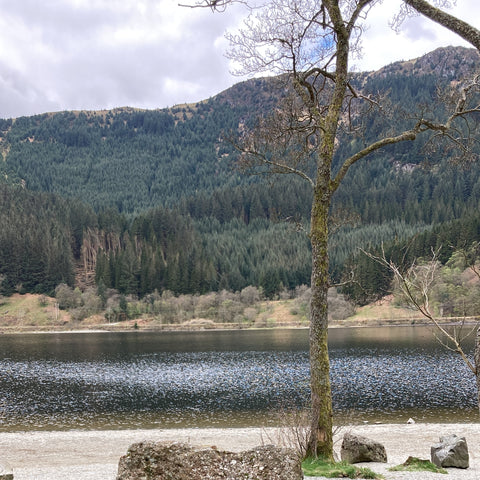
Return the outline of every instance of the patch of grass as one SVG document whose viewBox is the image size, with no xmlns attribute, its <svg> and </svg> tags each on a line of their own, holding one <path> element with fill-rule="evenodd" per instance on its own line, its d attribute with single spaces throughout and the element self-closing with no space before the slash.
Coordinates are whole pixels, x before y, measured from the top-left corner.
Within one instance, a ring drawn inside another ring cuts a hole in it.
<svg viewBox="0 0 480 480">
<path fill-rule="evenodd" d="M 0 304 L 0 326 L 43 326 L 47 327 L 56 325 L 63 322 L 64 313 L 59 313 L 54 307 L 55 299 L 44 296 L 29 294 L 21 295 L 15 294 L 11 296 L 3 298 Z"/>
<path fill-rule="evenodd" d="M 307 458 L 302 463 L 303 472 L 305 476 L 321 476 L 329 478 L 349 478 L 356 479 L 360 478 L 367 479 L 384 479 L 382 475 L 378 474 L 367 468 L 361 467 L 357 467 L 346 462 L 332 462 L 323 460 L 320 458 L 315 459 L 311 458 Z"/>
<path fill-rule="evenodd" d="M 430 471 L 428 472 L 447 474 L 447 470 L 437 466 L 428 460 L 419 459 L 419 458 L 410 456 L 403 464 L 393 467 L 389 468 L 390 471 Z"/>
</svg>

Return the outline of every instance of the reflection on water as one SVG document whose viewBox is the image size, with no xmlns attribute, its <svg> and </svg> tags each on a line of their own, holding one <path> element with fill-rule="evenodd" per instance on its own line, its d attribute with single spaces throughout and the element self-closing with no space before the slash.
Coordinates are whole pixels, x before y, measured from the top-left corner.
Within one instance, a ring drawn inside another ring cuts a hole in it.
<svg viewBox="0 0 480 480">
<path fill-rule="evenodd" d="M 268 425 L 276 421 L 275 410 L 306 404 L 309 395 L 308 376 L 308 332 L 304 330 L 273 330 L 271 331 L 128 333 L 21 335 L 4 335 L 0 337 L 0 429 L 118 428 L 200 426 Z M 406 421 L 410 416 L 419 421 L 478 421 L 474 379 L 460 359 L 437 344 L 428 328 L 335 329 L 330 332 L 331 373 L 334 407 L 338 421 Z"/>
</svg>

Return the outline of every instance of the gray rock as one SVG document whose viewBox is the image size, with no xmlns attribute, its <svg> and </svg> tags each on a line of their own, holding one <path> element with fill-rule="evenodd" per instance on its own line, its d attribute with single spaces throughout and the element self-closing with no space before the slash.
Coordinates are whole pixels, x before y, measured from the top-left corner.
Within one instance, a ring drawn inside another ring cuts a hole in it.
<svg viewBox="0 0 480 480">
<path fill-rule="evenodd" d="M 237 453 L 219 451 L 213 448 L 198 449 L 184 443 L 142 442 L 131 445 L 128 449 L 127 454 L 120 459 L 119 463 L 117 480 L 159 480 L 163 479 L 180 480 L 206 479 L 213 480 L 235 480 L 241 478 L 254 478 L 260 480 L 301 480 L 303 476 L 299 457 L 293 450 L 281 449 L 274 446 L 258 447 L 249 451 Z"/>
<path fill-rule="evenodd" d="M 0 480 L 12 480 L 14 479 L 13 470 L 11 467 L 7 462 L 0 460 Z"/>
<path fill-rule="evenodd" d="M 468 448 L 465 437 L 459 437 L 456 435 L 450 435 L 448 436 L 440 437 L 440 442 L 431 446 L 431 462 L 440 467 L 444 467 L 469 468 L 469 457 Z"/>
<path fill-rule="evenodd" d="M 341 459 L 349 463 L 372 462 L 378 462 L 387 463 L 387 457 L 385 447 L 379 443 L 366 437 L 350 433 L 344 434 L 341 450 Z"/>
</svg>

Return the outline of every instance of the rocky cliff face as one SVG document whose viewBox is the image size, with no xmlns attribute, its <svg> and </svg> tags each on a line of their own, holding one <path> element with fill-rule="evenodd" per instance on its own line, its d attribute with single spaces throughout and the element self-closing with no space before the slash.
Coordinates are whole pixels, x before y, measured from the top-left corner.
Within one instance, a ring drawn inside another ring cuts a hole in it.
<svg viewBox="0 0 480 480">
<path fill-rule="evenodd" d="M 470 76 L 479 70 L 480 66 L 480 53 L 475 49 L 451 46 L 439 48 L 418 58 L 405 61 L 396 62 L 386 66 L 375 72 L 370 72 L 369 75 L 378 75 L 382 76 L 402 74 L 406 74 L 419 76 L 426 75 L 434 75 L 440 78 L 452 79 Z"/>
</svg>

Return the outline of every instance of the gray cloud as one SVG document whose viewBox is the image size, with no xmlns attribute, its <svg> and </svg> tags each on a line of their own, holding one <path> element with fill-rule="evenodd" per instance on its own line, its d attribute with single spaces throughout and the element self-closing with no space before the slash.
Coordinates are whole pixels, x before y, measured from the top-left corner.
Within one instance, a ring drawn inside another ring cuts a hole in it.
<svg viewBox="0 0 480 480">
<path fill-rule="evenodd" d="M 229 74 L 228 62 L 224 55 L 226 45 L 223 36 L 225 30 L 236 25 L 245 11 L 240 6 L 229 9 L 225 14 L 213 14 L 207 9 L 191 9 L 178 7 L 178 0 L 42 0 L 0 0 L 0 118 L 13 117 L 55 110 L 78 109 L 101 109 L 128 106 L 147 108 L 159 108 L 185 102 L 198 101 L 218 93 L 239 80 Z M 418 19 L 414 19 L 405 24 L 403 39 L 411 40 L 425 39 L 429 46 L 444 40 Z M 394 38 L 384 51 L 377 47 L 377 62 L 389 63 L 397 59 Z M 387 43 L 380 29 L 372 28 L 370 43 L 378 45 Z M 383 17 L 378 17 L 375 21 L 387 25 L 391 10 Z M 410 56 L 401 44 L 402 59 L 416 56 L 417 49 Z M 476 0 L 464 0 L 461 4 L 468 3 L 477 9 Z M 366 60 L 370 52 L 365 51 Z"/>
<path fill-rule="evenodd" d="M 126 105 L 150 108 L 162 107 L 186 101 L 197 101 L 218 92 L 236 81 L 228 72 L 228 64 L 221 51 L 215 46 L 223 36 L 226 27 L 236 21 L 237 15 L 215 15 L 206 10 L 195 10 L 178 7 L 175 0 L 76 1 L 72 0 L 18 0 L 14 2 L 0 0 L 2 15 L 0 22 L 0 43 L 9 47 L 0 52 L 0 117 L 39 113 L 49 109 L 100 109 Z"/>
<path fill-rule="evenodd" d="M 433 24 L 425 22 L 423 18 L 419 16 L 415 16 L 406 21 L 402 27 L 402 32 L 404 33 L 405 37 L 413 41 L 437 42 L 438 38 L 437 30 L 433 28 Z"/>
</svg>

